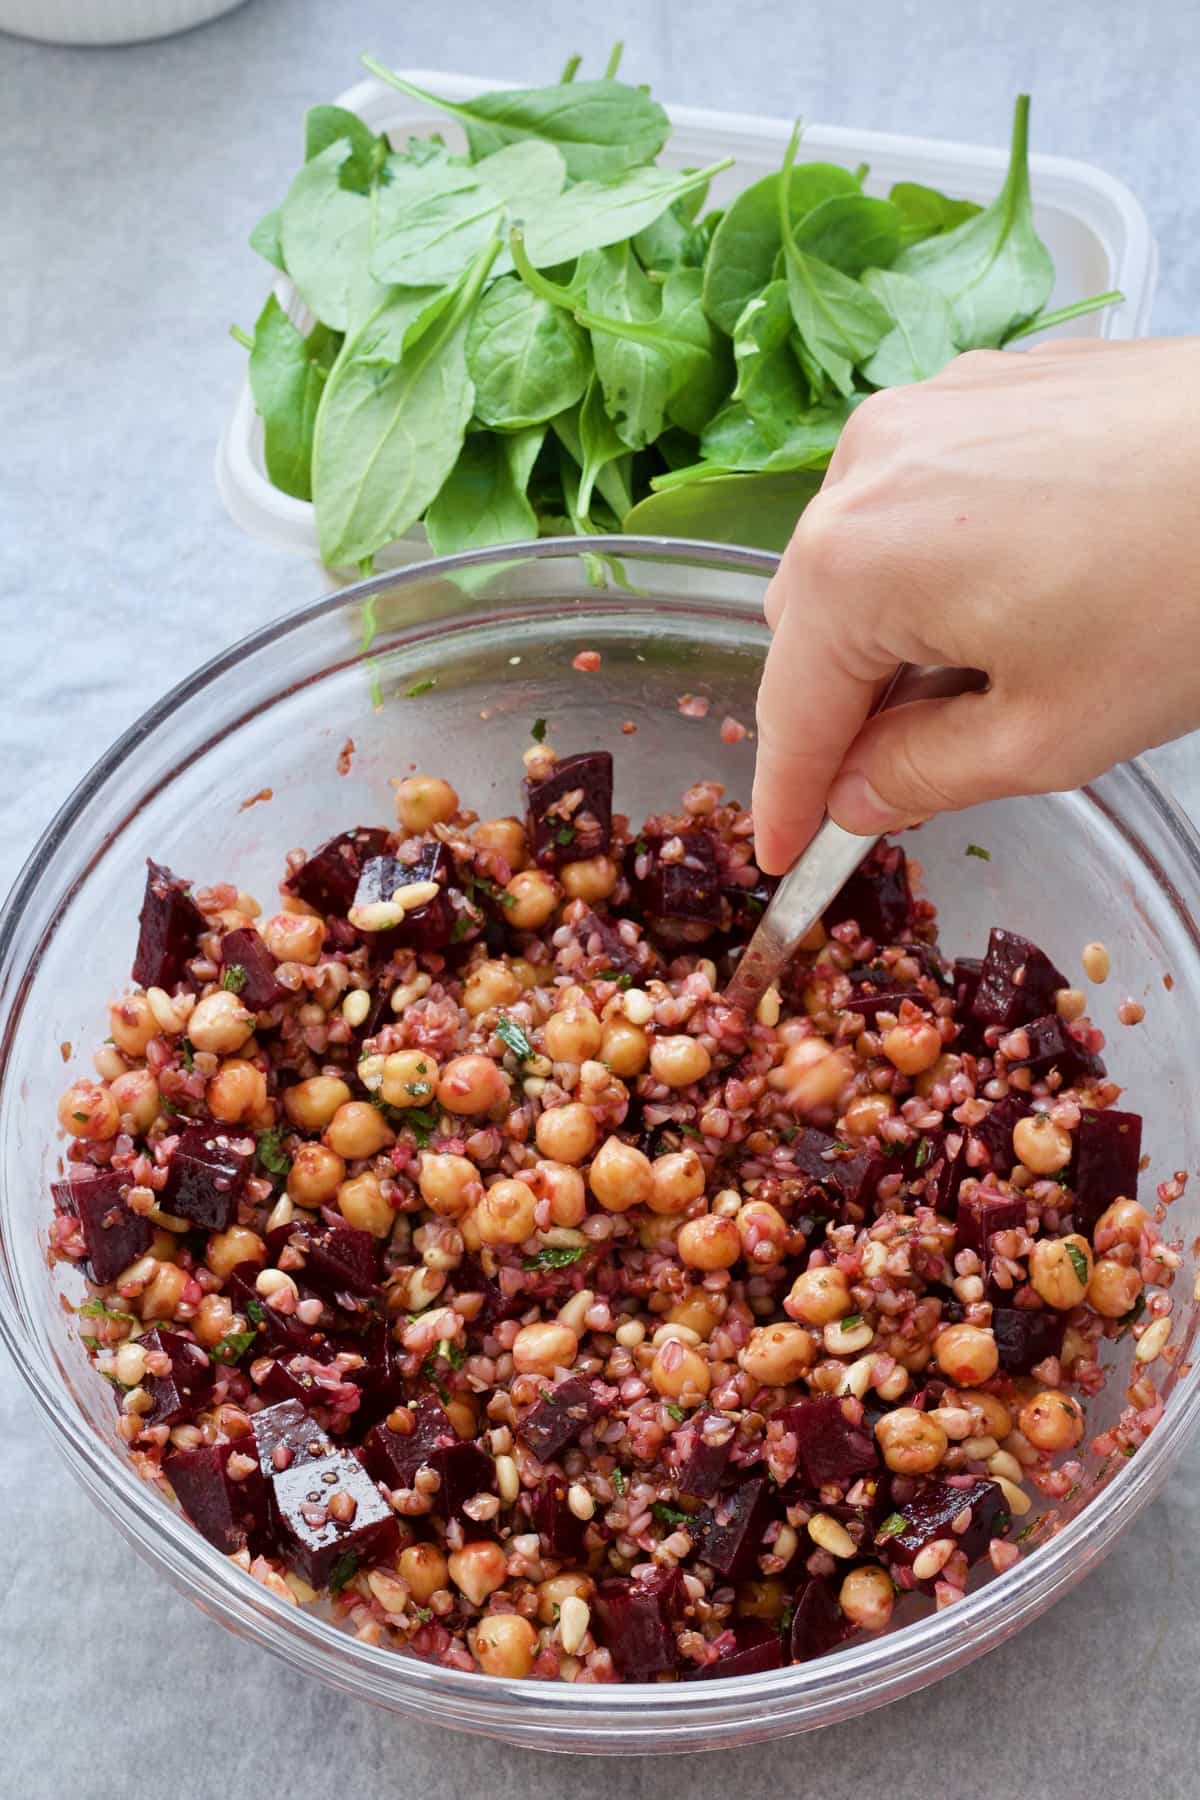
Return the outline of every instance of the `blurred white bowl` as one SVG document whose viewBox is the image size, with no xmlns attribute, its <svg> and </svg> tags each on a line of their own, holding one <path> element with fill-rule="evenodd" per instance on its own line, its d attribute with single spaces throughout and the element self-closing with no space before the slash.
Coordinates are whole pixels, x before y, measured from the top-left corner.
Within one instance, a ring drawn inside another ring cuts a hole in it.
<svg viewBox="0 0 1200 1800">
<path fill-rule="evenodd" d="M 238 7 L 244 0 L 0 0 L 0 29 L 23 37 L 64 45 L 117 45 L 168 36 L 211 20 Z"/>
</svg>

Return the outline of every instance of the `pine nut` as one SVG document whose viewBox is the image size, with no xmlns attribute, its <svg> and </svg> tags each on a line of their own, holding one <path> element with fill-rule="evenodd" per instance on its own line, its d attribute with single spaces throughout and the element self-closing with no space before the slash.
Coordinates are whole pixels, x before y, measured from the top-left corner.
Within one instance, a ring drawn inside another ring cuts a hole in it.
<svg viewBox="0 0 1200 1800">
<path fill-rule="evenodd" d="M 139 1387 L 146 1373 L 146 1352 L 139 1343 L 125 1343 L 117 1350 L 115 1367 L 117 1378 L 125 1387 L 134 1388 Z"/>
<path fill-rule="evenodd" d="M 665 1323 L 657 1328 L 651 1341 L 657 1347 L 673 1340 L 694 1346 L 699 1345 L 702 1341 L 700 1334 L 691 1328 L 679 1323 Z"/>
<path fill-rule="evenodd" d="M 590 1625 L 590 1609 L 587 1603 L 577 1596 L 571 1594 L 563 1601 L 559 1617 L 559 1634 L 563 1651 L 572 1656 L 581 1647 Z"/>
<path fill-rule="evenodd" d="M 979 1437 L 970 1437 L 964 1440 L 962 1445 L 965 1455 L 972 1460 L 985 1460 L 997 1451 L 999 1447 L 995 1436 L 987 1435 Z"/>
<path fill-rule="evenodd" d="M 438 898 L 441 892 L 440 885 L 434 881 L 427 880 L 404 884 L 393 892 L 391 898 L 392 904 L 401 906 L 405 912 L 418 909 Z"/>
<path fill-rule="evenodd" d="M 781 1014 L 781 998 L 777 986 L 770 986 L 757 1004 L 756 1012 L 757 1022 L 769 1028 L 773 1028 L 778 1024 Z"/>
<path fill-rule="evenodd" d="M 988 1460 L 988 1473 L 997 1478 L 1002 1477 L 1015 1485 L 1020 1485 L 1024 1472 L 1019 1462 L 1009 1452 L 998 1449 Z"/>
<path fill-rule="evenodd" d="M 1172 1322 L 1170 1316 L 1162 1316 L 1149 1325 L 1137 1343 L 1135 1350 L 1135 1357 L 1139 1362 L 1148 1363 L 1156 1359 L 1166 1346 L 1170 1333 Z"/>
<path fill-rule="evenodd" d="M 1088 979 L 1098 984 L 1103 983 L 1110 973 L 1111 961 L 1107 948 L 1102 942 L 1092 942 L 1084 946 L 1081 960 Z"/>
<path fill-rule="evenodd" d="M 862 1398 L 869 1389 L 874 1360 L 874 1356 L 865 1356 L 852 1363 L 844 1373 L 842 1393 L 852 1395 L 857 1398 Z"/>
<path fill-rule="evenodd" d="M 295 1207 L 289 1196 L 284 1194 L 278 1200 L 268 1216 L 266 1227 L 267 1231 L 272 1231 L 292 1223 L 295 1216 Z"/>
<path fill-rule="evenodd" d="M 393 901 L 374 901 L 351 906 L 347 915 L 349 922 L 356 930 L 364 932 L 377 932 L 393 929 L 403 922 L 405 915 L 405 907 Z"/>
<path fill-rule="evenodd" d="M 835 1557 L 850 1558 L 857 1553 L 854 1541 L 843 1525 L 829 1515 L 818 1513 L 808 1523 L 808 1533 L 817 1545 Z"/>
<path fill-rule="evenodd" d="M 355 989 L 347 994 L 342 1005 L 343 1017 L 355 1029 L 366 1021 L 371 1007 L 371 998 L 368 992 L 362 989 Z"/>
<path fill-rule="evenodd" d="M 623 1010 L 625 1018 L 631 1023 L 640 1026 L 649 1022 L 654 1013 L 654 1004 L 648 995 L 642 989 L 630 988 L 623 996 Z"/>
<path fill-rule="evenodd" d="M 644 1341 L 646 1334 L 646 1327 L 640 1320 L 630 1319 L 623 1322 L 617 1329 L 614 1334 L 617 1343 L 627 1349 L 635 1349 Z"/>
<path fill-rule="evenodd" d="M 569 1327 L 578 1336 L 583 1337 L 585 1330 L 585 1316 L 595 1300 L 595 1295 L 592 1290 L 584 1288 L 572 1296 L 557 1313 L 558 1322 Z"/>
<path fill-rule="evenodd" d="M 298 1289 L 292 1277 L 285 1271 L 272 1268 L 262 1269 L 255 1281 L 256 1292 L 264 1298 L 268 1298 L 276 1293 L 289 1291 L 298 1297 Z"/>
<path fill-rule="evenodd" d="M 919 1580 L 930 1580 L 940 1573 L 957 1546 L 952 1539 L 944 1538 L 935 1540 L 917 1553 L 912 1565 L 912 1573 Z"/>
<path fill-rule="evenodd" d="M 506 1505 L 512 1505 L 520 1494 L 520 1483 L 518 1467 L 514 1457 L 506 1454 L 495 1457 L 497 1485 L 501 1500 Z"/>
<path fill-rule="evenodd" d="M 793 1558 L 800 1544 L 796 1529 L 785 1523 L 780 1529 L 771 1547 L 771 1554 L 785 1565 Z"/>
<path fill-rule="evenodd" d="M 428 974 L 418 973 L 408 982 L 393 989 L 390 998 L 390 1005 L 393 1012 L 399 1014 L 427 992 L 432 984 L 432 979 Z"/>
<path fill-rule="evenodd" d="M 567 1494 L 568 1507 L 573 1516 L 582 1521 L 590 1520 L 595 1514 L 595 1501 L 588 1489 L 582 1483 L 576 1482 L 569 1486 Z"/>
<path fill-rule="evenodd" d="M 1002 1475 L 995 1475 L 995 1479 L 1003 1494 L 1010 1513 L 1017 1518 L 1023 1517 L 1031 1511 L 1033 1502 L 1023 1488 Z"/>
</svg>

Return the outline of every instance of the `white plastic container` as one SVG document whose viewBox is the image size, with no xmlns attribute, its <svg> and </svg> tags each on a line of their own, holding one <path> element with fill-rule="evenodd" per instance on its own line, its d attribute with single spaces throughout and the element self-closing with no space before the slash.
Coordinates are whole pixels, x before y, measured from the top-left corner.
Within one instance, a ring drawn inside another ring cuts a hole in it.
<svg viewBox="0 0 1200 1800">
<path fill-rule="evenodd" d="M 1054 259 L 1058 279 L 1049 305 L 1056 306 L 1113 288 L 1126 294 L 1124 305 L 1085 317 L 1066 329 L 1073 334 L 1125 339 L 1146 335 L 1157 274 L 1158 251 L 1142 206 L 1123 184 L 1088 163 L 1033 154 L 1030 163 L 1037 226 Z M 1003 182 L 1008 147 L 986 147 L 813 124 L 805 129 L 801 158 L 870 165 L 866 191 L 885 195 L 894 181 L 913 180 L 984 204 L 993 200 Z M 250 534 L 282 549 L 304 552 L 320 561 L 314 506 L 279 492 L 268 482 L 263 462 L 263 436 L 245 376 L 218 448 L 215 478 L 228 512 Z M 723 206 L 743 188 L 779 167 L 792 127 L 790 120 L 667 106 L 673 129 L 661 161 L 668 166 L 695 167 L 732 155 L 736 164 L 714 180 L 708 202 Z M 396 141 L 437 130 L 458 148 L 466 141 L 455 121 L 373 79 L 356 84 L 338 102 Z M 457 101 L 508 84 L 444 72 L 406 71 L 413 83 Z M 429 554 L 424 531 L 419 528 L 376 560 L 381 568 L 396 566 Z M 274 288 L 282 304 L 303 329 L 310 318 L 287 278 L 279 277 Z"/>
<path fill-rule="evenodd" d="M 190 29 L 235 9 L 245 0 L 0 0 L 0 30 L 44 42 L 76 46 L 107 46 L 134 43 L 168 36 Z"/>
</svg>

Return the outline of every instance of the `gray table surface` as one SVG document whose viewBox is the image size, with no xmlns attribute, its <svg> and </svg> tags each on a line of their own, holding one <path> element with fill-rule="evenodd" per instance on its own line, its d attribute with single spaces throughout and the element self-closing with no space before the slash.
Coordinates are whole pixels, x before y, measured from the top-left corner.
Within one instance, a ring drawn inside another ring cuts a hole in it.
<svg viewBox="0 0 1200 1800">
<path fill-rule="evenodd" d="M 384 0 L 256 0 L 227 19 L 174 41 L 117 51 L 60 51 L 0 38 L 0 240 L 9 346 L 0 371 L 0 893 L 44 823 L 94 757 L 164 688 L 213 652 L 317 590 L 314 570 L 245 539 L 224 515 L 211 482 L 212 450 L 239 373 L 225 325 L 254 317 L 263 271 L 242 245 L 249 225 L 279 195 L 297 160 L 302 109 L 351 83 L 360 48 L 412 65 L 548 80 L 571 48 L 602 59 L 614 35 L 627 40 L 626 70 L 667 99 L 971 140 L 1003 138 L 1012 94 L 1034 92 L 1036 146 L 1094 161 L 1122 178 L 1143 198 L 1163 253 L 1156 329 L 1195 329 L 1200 243 L 1194 224 L 1200 126 L 1192 84 L 1200 36 L 1195 0 L 1064 0 L 1046 7 L 964 5 L 961 0 L 858 0 L 851 6 L 614 0 L 601 10 L 462 0 L 424 9 Z M 1091 1579 L 1031 1630 L 938 1688 L 860 1722 L 765 1748 L 689 1761 L 557 1762 L 391 1718 L 314 1686 L 208 1622 L 150 1572 L 70 1485 L 7 1366 L 0 1368 L 0 1702 L 2 1791 L 36 1800 L 69 1790 L 112 1793 L 136 1782 L 192 1800 L 278 1790 L 298 1800 L 398 1791 L 437 1800 L 460 1794 L 684 1795 L 869 1794 L 881 1786 L 897 1800 L 1149 1792 L 1161 1800 L 1197 1792 L 1200 1736 L 1196 1698 L 1200 1444 L 1181 1464 L 1167 1490 Z M 1200 810 L 1200 766 L 1193 743 L 1156 758 L 1192 811 Z"/>
</svg>

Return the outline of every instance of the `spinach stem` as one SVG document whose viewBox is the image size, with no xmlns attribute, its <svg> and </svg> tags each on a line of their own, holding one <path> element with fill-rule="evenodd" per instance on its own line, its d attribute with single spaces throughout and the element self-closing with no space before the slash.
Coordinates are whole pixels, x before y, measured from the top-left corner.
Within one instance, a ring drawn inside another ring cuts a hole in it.
<svg viewBox="0 0 1200 1800">
<path fill-rule="evenodd" d="M 229 335 L 241 346 L 248 351 L 252 351 L 254 347 L 254 338 L 237 324 L 231 324 L 229 328 Z"/>
<path fill-rule="evenodd" d="M 624 49 L 624 44 L 623 40 L 617 40 L 613 46 L 604 70 L 604 79 L 614 79 L 620 64 Z"/>
<path fill-rule="evenodd" d="M 561 84 L 566 84 L 572 82 L 583 58 L 579 53 L 573 53 L 567 60 L 559 79 Z"/>
<path fill-rule="evenodd" d="M 1048 312 L 1043 312 L 1011 332 L 1005 340 L 1006 344 L 1041 331 L 1123 302 L 1126 296 L 1119 290 L 1112 290 Z"/>
</svg>

